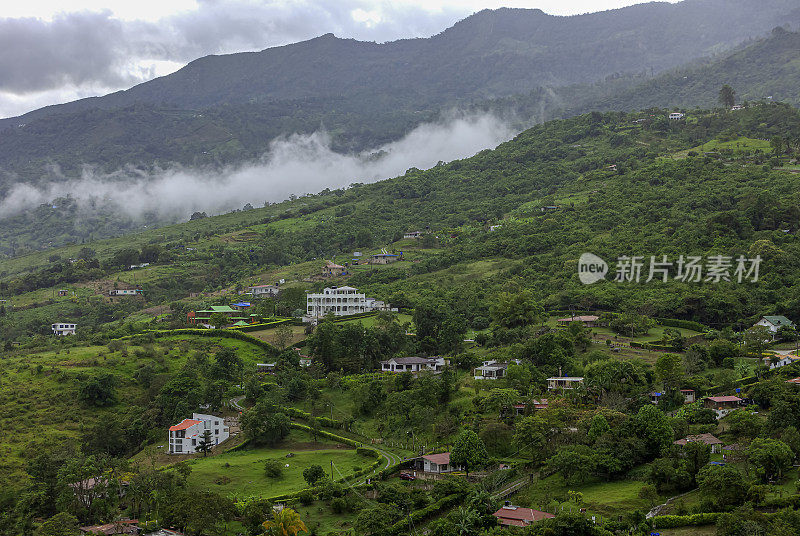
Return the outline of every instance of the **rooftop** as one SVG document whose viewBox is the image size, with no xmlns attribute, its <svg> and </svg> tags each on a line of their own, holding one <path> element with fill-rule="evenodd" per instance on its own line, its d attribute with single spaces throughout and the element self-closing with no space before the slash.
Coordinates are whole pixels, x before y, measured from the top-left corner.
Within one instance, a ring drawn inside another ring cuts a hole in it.
<svg viewBox="0 0 800 536">
<path fill-rule="evenodd" d="M 564 318 L 557 319 L 558 322 L 568 322 L 575 321 L 586 322 L 590 322 L 597 321 L 600 317 L 593 315 L 585 315 L 581 316 L 576 316 Z"/>
<path fill-rule="evenodd" d="M 685 438 L 674 441 L 674 444 L 679 445 L 685 445 L 691 442 L 697 442 L 706 444 L 707 445 L 720 444 L 724 443 L 721 440 L 709 433 L 705 433 L 701 434 L 695 435 L 690 435 Z"/>
<path fill-rule="evenodd" d="M 730 396 L 716 396 L 706 397 L 706 399 L 715 402 L 740 402 L 743 400 L 738 397 L 728 395 Z"/>
<path fill-rule="evenodd" d="M 422 456 L 422 458 L 427 460 L 438 465 L 450 465 L 450 452 L 444 452 L 446 453 L 432 454 Z"/>
<path fill-rule="evenodd" d="M 199 424 L 202 424 L 202 421 L 191 419 L 184 419 L 182 422 L 169 428 L 169 431 L 174 431 L 185 430 L 192 426 Z"/>
<path fill-rule="evenodd" d="M 791 326 L 795 324 L 786 317 L 781 315 L 770 315 L 761 317 L 766 320 L 772 324 L 776 326 L 781 326 L 786 325 Z"/>
<path fill-rule="evenodd" d="M 551 518 L 555 518 L 554 514 L 526 508 L 510 505 L 502 507 L 492 515 L 499 519 L 501 525 L 520 526 L 525 526 L 530 523 L 544 519 Z"/>
</svg>

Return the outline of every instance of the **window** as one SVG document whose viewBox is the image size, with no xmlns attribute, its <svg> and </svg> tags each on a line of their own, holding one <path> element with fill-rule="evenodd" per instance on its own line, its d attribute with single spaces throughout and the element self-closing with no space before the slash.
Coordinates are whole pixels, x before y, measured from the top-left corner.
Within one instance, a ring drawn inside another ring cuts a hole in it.
<svg viewBox="0 0 800 536">
<path fill-rule="evenodd" d="M 196 446 L 196 439 L 193 438 L 192 441 L 192 445 L 193 447 Z"/>
<path fill-rule="evenodd" d="M 219 435 L 219 429 L 215 429 L 215 435 Z"/>
</svg>

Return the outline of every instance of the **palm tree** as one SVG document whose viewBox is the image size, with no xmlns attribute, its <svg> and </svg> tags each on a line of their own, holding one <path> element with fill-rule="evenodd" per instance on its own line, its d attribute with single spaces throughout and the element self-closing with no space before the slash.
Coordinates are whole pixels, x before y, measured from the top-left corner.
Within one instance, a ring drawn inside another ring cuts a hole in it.
<svg viewBox="0 0 800 536">
<path fill-rule="evenodd" d="M 283 508 L 280 512 L 276 512 L 272 520 L 268 520 L 263 523 L 266 533 L 271 536 L 296 536 L 302 532 L 308 532 L 308 530 L 297 512 L 289 508 Z"/>
</svg>

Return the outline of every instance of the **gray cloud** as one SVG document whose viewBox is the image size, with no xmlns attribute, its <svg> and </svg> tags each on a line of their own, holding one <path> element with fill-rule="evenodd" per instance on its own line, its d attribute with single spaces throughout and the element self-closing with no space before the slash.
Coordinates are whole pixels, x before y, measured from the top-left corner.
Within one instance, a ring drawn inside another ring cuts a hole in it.
<svg viewBox="0 0 800 536">
<path fill-rule="evenodd" d="M 198 9 L 170 16 L 156 22 L 124 21 L 114 18 L 109 11 L 61 13 L 49 21 L 32 18 L 0 19 L 0 93 L 23 95 L 55 89 L 63 86 L 121 88 L 154 77 L 154 70 L 147 68 L 148 62 L 164 60 L 183 63 L 204 55 L 261 49 L 311 38 L 328 32 L 364 40 L 384 41 L 407 37 L 433 35 L 468 13 L 451 9 L 430 13 L 416 6 L 397 6 L 388 1 L 370 2 L 363 0 L 305 0 L 294 2 L 231 0 L 199 0 Z M 356 21 L 351 14 L 358 8 L 368 12 L 377 9 L 382 13 L 379 21 Z"/>
<path fill-rule="evenodd" d="M 483 115 L 453 116 L 446 122 L 419 126 L 403 138 L 377 149 L 378 158 L 372 153 L 345 155 L 333 152 L 326 133 L 320 132 L 305 136 L 297 135 L 273 141 L 268 151 L 259 161 L 218 171 L 173 168 L 148 175 L 130 169 L 104 175 L 87 168 L 81 179 L 53 182 L 43 187 L 17 183 L 0 203 L 0 218 L 10 216 L 60 197 L 70 196 L 87 209 L 95 202 L 103 206 L 115 206 L 135 219 L 151 211 L 165 217 L 185 217 L 197 210 L 220 214 L 248 203 L 258 206 L 265 201 L 281 201 L 293 194 L 313 193 L 328 188 L 340 188 L 356 182 L 368 183 L 402 174 L 410 167 L 429 168 L 441 160 L 446 161 L 467 157 L 487 148 L 492 148 L 511 137 L 514 133 L 507 125 L 492 115 Z"/>
</svg>

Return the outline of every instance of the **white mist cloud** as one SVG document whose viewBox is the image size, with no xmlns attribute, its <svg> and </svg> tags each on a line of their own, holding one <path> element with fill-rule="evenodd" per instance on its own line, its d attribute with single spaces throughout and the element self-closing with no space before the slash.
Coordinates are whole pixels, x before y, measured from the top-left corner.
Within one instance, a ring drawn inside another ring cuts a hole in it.
<svg viewBox="0 0 800 536">
<path fill-rule="evenodd" d="M 511 128 L 492 114 L 455 116 L 442 123 L 423 124 L 401 139 L 376 149 L 382 155 L 376 158 L 372 151 L 353 155 L 340 154 L 331 150 L 329 137 L 320 131 L 311 135 L 297 135 L 273 141 L 268 150 L 259 161 L 215 171 L 189 169 L 177 167 L 148 174 L 133 170 L 121 170 L 111 174 L 101 174 L 86 168 L 81 178 L 49 183 L 43 186 L 17 183 L 0 203 L 0 217 L 7 217 L 59 197 L 70 197 L 87 209 L 94 204 L 116 207 L 131 217 L 140 218 L 146 213 L 153 212 L 163 217 L 186 217 L 194 211 L 221 213 L 242 207 L 246 202 L 260 207 L 264 201 L 283 201 L 293 194 L 315 193 L 326 188 L 342 188 L 355 182 L 366 183 L 401 175 L 410 167 L 430 168 L 440 161 L 449 161 L 470 156 L 486 148 L 492 148 L 513 136 Z"/>
</svg>

